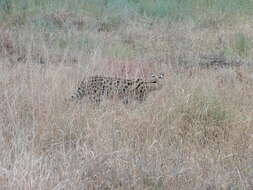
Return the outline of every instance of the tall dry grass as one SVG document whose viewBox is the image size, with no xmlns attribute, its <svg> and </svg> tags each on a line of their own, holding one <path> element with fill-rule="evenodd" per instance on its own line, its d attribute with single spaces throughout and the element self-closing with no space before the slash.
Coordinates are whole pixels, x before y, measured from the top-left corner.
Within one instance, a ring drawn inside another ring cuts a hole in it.
<svg viewBox="0 0 253 190">
<path fill-rule="evenodd" d="M 237 22 L 224 24 L 227 18 L 220 17 L 216 19 L 204 18 L 203 22 L 185 21 L 174 23 L 138 16 L 122 23 L 111 24 L 111 18 L 97 21 L 93 16 L 88 15 L 78 17 L 62 12 L 37 16 L 49 25 L 38 24 L 35 17 L 35 23 L 16 25 L 17 20 L 11 17 L 1 24 L 0 77 L 0 189 L 208 189 L 251 189 L 253 185 L 252 111 L 253 109 L 252 70 L 250 61 L 252 49 L 248 44 L 253 35 L 250 18 L 244 17 Z M 118 102 L 105 101 L 98 108 L 84 100 L 76 105 L 65 100 L 72 95 L 78 82 L 85 76 L 97 74 L 130 78 L 147 77 L 150 72 L 165 71 L 166 79 L 162 90 L 152 93 L 143 104 L 135 103 L 125 106 Z M 212 54 L 223 52 L 228 60 L 240 59 L 249 64 L 237 67 L 203 69 L 196 66 L 202 54 Z"/>
</svg>

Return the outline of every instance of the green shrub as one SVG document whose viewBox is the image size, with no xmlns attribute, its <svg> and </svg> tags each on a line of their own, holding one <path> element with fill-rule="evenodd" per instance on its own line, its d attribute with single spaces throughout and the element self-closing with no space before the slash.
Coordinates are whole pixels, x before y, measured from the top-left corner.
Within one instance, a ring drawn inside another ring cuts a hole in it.
<svg viewBox="0 0 253 190">
<path fill-rule="evenodd" d="M 182 105 L 179 109 L 179 115 L 181 115 L 181 121 L 179 125 L 180 135 L 183 139 L 191 141 L 201 145 L 212 144 L 219 144 L 223 142 L 228 140 L 229 136 L 230 127 L 229 123 L 231 122 L 231 113 L 222 102 L 216 96 L 208 95 L 204 95 L 201 91 L 197 90 L 190 98 L 187 104 Z"/>
<path fill-rule="evenodd" d="M 214 96 L 207 96 L 200 93 L 196 92 L 192 97 L 189 102 L 190 103 L 182 108 L 182 113 L 189 116 L 186 117 L 190 117 L 192 121 L 197 123 L 201 123 L 203 125 L 218 125 L 223 124 L 223 122 L 227 119 L 228 115 L 221 102 Z"/>
<path fill-rule="evenodd" d="M 12 9 L 12 1 L 10 0 L 0 0 L 0 11 L 6 13 L 10 13 Z"/>
</svg>

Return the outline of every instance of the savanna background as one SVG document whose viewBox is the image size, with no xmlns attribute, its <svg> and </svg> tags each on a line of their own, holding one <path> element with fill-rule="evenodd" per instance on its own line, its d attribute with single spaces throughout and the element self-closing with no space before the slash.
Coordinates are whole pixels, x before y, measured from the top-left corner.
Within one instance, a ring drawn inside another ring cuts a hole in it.
<svg viewBox="0 0 253 190">
<path fill-rule="evenodd" d="M 0 0 L 0 189 L 55 189 L 164 189 L 231 190 L 253 190 L 253 0 L 66 0 Z M 95 107 L 85 100 L 75 104 L 66 101 L 76 89 L 77 83 L 85 77 L 97 74 L 114 77 L 133 78 L 139 77 L 148 78 L 150 73 L 165 72 L 164 89 L 152 93 L 143 104 L 133 103 L 126 106 L 116 101 L 104 101 L 99 107 Z"/>
</svg>

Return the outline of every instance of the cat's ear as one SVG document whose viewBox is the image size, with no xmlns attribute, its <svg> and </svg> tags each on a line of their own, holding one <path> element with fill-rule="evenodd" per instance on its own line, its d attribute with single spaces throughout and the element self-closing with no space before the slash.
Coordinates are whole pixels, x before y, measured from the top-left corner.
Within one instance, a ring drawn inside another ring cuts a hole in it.
<svg viewBox="0 0 253 190">
<path fill-rule="evenodd" d="M 156 78 L 156 76 L 153 72 L 151 75 L 152 78 Z"/>
<path fill-rule="evenodd" d="M 164 73 L 160 73 L 159 78 L 162 79 L 164 78 Z"/>
</svg>

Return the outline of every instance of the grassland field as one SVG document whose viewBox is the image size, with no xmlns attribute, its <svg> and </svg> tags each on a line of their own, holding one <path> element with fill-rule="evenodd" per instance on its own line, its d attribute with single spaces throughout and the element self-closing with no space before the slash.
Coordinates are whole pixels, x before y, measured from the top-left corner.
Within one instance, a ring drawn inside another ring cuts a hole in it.
<svg viewBox="0 0 253 190">
<path fill-rule="evenodd" d="M 52 189 L 56 190 L 83 189 L 108 189 L 221 190 L 253 190 L 253 0 L 82 0 L 43 0 L 0 0 L 0 190 L 15 189 L 19 190 Z M 88 76 L 99 75 L 127 78 L 148 78 L 151 73 L 156 73 L 165 72 L 164 87 L 159 91 L 153 92 L 144 103 L 124 105 L 120 102 L 107 100 L 97 107 L 84 100 L 77 104 L 66 102 L 75 90 L 79 81 Z"/>
</svg>

